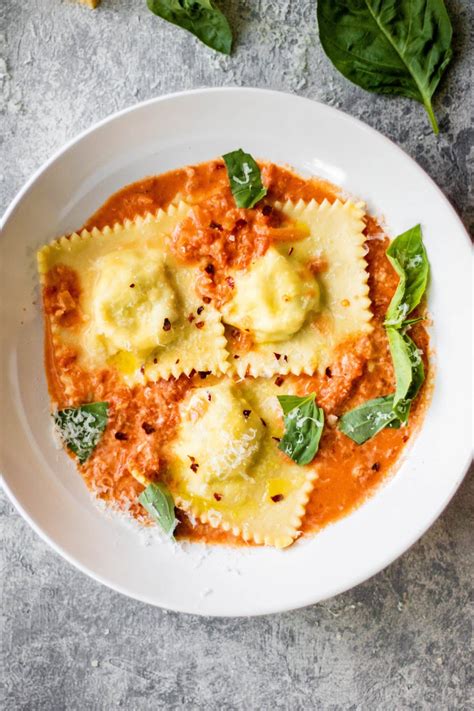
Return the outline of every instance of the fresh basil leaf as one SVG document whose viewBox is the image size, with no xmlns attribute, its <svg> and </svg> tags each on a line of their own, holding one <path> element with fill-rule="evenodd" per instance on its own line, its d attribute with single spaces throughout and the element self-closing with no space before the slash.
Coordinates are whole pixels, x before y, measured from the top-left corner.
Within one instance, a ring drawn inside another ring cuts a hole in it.
<svg viewBox="0 0 474 711">
<path fill-rule="evenodd" d="M 425 248 L 422 239 L 421 225 L 417 225 L 393 240 L 386 252 L 388 258 L 400 278 L 396 291 L 391 301 L 386 314 L 385 325 L 390 326 L 401 327 L 409 315 L 420 302 L 426 290 L 429 273 L 429 264 Z"/>
<path fill-rule="evenodd" d="M 252 156 L 240 149 L 224 154 L 223 157 L 226 167 L 232 193 L 237 207 L 242 208 L 251 208 L 268 193 L 263 185 L 259 168 Z"/>
<path fill-rule="evenodd" d="M 396 389 L 393 398 L 394 407 L 405 398 L 407 394 L 413 379 L 411 353 L 411 349 L 408 343 L 408 337 L 405 337 L 399 330 L 392 328 L 388 328 L 387 333 L 396 380 Z"/>
<path fill-rule="evenodd" d="M 230 55 L 232 42 L 232 32 L 225 16 L 214 4 L 211 0 L 147 0 L 148 8 L 155 14 L 171 23 L 176 25 L 190 32 L 206 45 L 219 52 Z"/>
<path fill-rule="evenodd" d="M 314 458 L 318 450 L 320 440 L 324 427 L 324 412 L 316 403 L 314 393 L 308 397 L 286 396 L 277 396 L 284 414 L 285 433 L 279 444 L 279 448 L 299 465 L 309 464 Z"/>
<path fill-rule="evenodd" d="M 452 27 L 443 0 L 318 0 L 317 11 L 320 38 L 324 51 L 335 66 L 345 77 L 366 90 L 378 93 L 404 96 L 421 102 L 428 113 L 434 132 L 439 133 L 432 107 L 431 99 L 452 56 Z"/>
<path fill-rule="evenodd" d="M 68 448 L 77 455 L 79 461 L 82 465 L 91 454 L 99 442 L 108 421 L 108 402 L 96 402 L 74 407 L 70 407 L 57 411 L 54 415 L 54 421 L 61 438 Z"/>
<path fill-rule="evenodd" d="M 167 536 L 172 537 L 177 524 L 174 507 L 174 501 L 167 487 L 162 482 L 149 484 L 138 498 L 139 502 L 159 525 Z"/>
<path fill-rule="evenodd" d="M 339 430 L 341 431 L 358 444 L 362 444 L 371 438 L 387 426 L 391 426 L 393 422 L 397 420 L 397 416 L 393 409 L 393 395 L 389 395 L 371 400 L 345 414 L 340 418 L 339 425 Z"/>
</svg>

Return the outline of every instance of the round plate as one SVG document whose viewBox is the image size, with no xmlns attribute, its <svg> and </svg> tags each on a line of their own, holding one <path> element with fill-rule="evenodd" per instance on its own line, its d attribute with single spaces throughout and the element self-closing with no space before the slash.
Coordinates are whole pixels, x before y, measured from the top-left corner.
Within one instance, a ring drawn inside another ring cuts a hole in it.
<svg viewBox="0 0 474 711">
<path fill-rule="evenodd" d="M 2 274 L 0 278 L 2 378 L 0 398 L 3 405 L 1 465 L 8 494 L 24 518 L 59 553 L 87 574 L 116 590 L 143 601 L 175 610 L 211 615 L 252 615 L 287 610 L 316 602 L 350 588 L 379 571 L 407 549 L 433 523 L 460 484 L 470 457 L 470 351 L 469 320 L 470 250 L 466 232 L 449 203 L 427 175 L 395 145 L 371 128 L 335 109 L 296 96 L 254 89 L 207 89 L 161 97 L 112 116 L 72 141 L 33 177 L 6 211 L 1 249 Z M 43 335 L 34 250 L 56 237 L 77 228 L 116 190 L 143 177 L 212 158 L 239 147 L 270 161 L 289 164 L 304 175 L 320 175 L 366 201 L 370 211 L 383 217 L 392 237 L 420 221 L 432 269 L 429 308 L 434 320 L 433 337 L 437 369 L 434 393 L 424 425 L 398 472 L 354 513 L 285 551 L 168 544 L 153 534 L 144 546 L 142 532 L 98 510 L 71 461 L 63 452 L 55 449 L 50 430 L 49 402 L 43 369 Z"/>
</svg>

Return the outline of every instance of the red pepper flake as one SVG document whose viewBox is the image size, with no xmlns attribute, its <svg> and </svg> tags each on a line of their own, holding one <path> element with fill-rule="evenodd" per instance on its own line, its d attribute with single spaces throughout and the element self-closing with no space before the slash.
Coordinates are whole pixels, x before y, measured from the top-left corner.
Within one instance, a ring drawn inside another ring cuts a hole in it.
<svg viewBox="0 0 474 711">
<path fill-rule="evenodd" d="M 272 436 L 272 439 L 279 443 L 281 440 L 280 438 Z"/>
<path fill-rule="evenodd" d="M 115 439 L 121 441 L 123 441 L 128 440 L 128 436 L 126 433 L 119 431 L 118 430 L 115 434 Z"/>
<path fill-rule="evenodd" d="M 197 314 L 199 315 L 203 312 L 204 308 L 204 306 L 199 306 L 197 310 Z"/>
<path fill-rule="evenodd" d="M 211 229 L 215 229 L 219 231 L 222 231 L 223 229 L 222 225 L 214 221 L 211 221 L 209 226 Z"/>
<path fill-rule="evenodd" d="M 277 494 L 275 495 L 270 497 L 272 501 L 276 503 L 282 501 L 284 498 L 285 497 L 281 494 Z"/>
<path fill-rule="evenodd" d="M 226 279 L 227 284 L 232 290 L 235 286 L 235 282 L 234 279 L 230 276 L 229 275 Z"/>
<path fill-rule="evenodd" d="M 267 427 L 266 421 L 262 418 L 260 418 L 261 422 L 264 427 Z"/>
<path fill-rule="evenodd" d="M 284 379 L 282 376 L 278 376 L 275 380 L 275 385 L 279 387 L 284 383 Z"/>
<path fill-rule="evenodd" d="M 210 402 L 212 399 L 211 393 L 208 392 L 207 397 L 208 401 Z"/>
<path fill-rule="evenodd" d="M 143 364 L 141 367 L 140 365 L 140 371 L 143 375 L 145 372 L 145 368 Z"/>
<path fill-rule="evenodd" d="M 251 410 L 248 409 L 244 409 L 246 410 L 243 410 L 243 415 L 247 420 L 251 413 Z"/>
<path fill-rule="evenodd" d="M 268 216 L 273 212 L 273 209 L 271 205 L 266 204 L 266 205 L 263 206 L 261 211 L 263 215 Z"/>
<path fill-rule="evenodd" d="M 193 368 L 190 372 L 188 377 L 191 378 L 196 374 L 196 370 Z"/>
<path fill-rule="evenodd" d="M 157 364 L 158 360 L 156 357 L 153 359 L 153 363 L 156 364 Z"/>
<path fill-rule="evenodd" d="M 195 457 L 190 455 L 187 455 L 189 459 L 193 462 L 195 461 Z"/>
<path fill-rule="evenodd" d="M 178 357 L 175 362 L 176 366 L 180 361 L 180 360 Z"/>
<path fill-rule="evenodd" d="M 156 431 L 154 427 L 148 423 L 147 422 L 143 422 L 145 423 L 142 423 L 142 428 L 145 432 L 148 436 Z"/>
<path fill-rule="evenodd" d="M 135 283 L 131 283 L 129 286 L 131 287 L 129 288 L 134 288 L 135 287 Z"/>
<path fill-rule="evenodd" d="M 193 315 L 192 313 L 188 315 L 188 320 L 191 324 L 195 319 L 194 313 Z"/>
<path fill-rule="evenodd" d="M 294 249 L 293 245 L 292 248 L 291 246 L 288 252 L 288 256 L 289 256 L 293 253 Z"/>
<path fill-rule="evenodd" d="M 240 357 L 240 356 L 236 354 L 232 357 L 234 357 L 234 359 L 239 359 Z"/>
<path fill-rule="evenodd" d="M 215 273 L 215 269 L 213 265 L 210 262 L 205 268 L 206 273 L 210 275 L 212 275 Z"/>
<path fill-rule="evenodd" d="M 195 473 L 196 473 L 199 467 L 199 464 L 196 462 L 192 462 L 190 466 L 190 469 Z"/>
<path fill-rule="evenodd" d="M 208 378 L 206 377 L 211 374 L 211 373 L 210 369 L 209 371 L 198 371 L 199 377 L 202 379 Z"/>
<path fill-rule="evenodd" d="M 274 352 L 274 355 L 278 362 L 280 360 L 281 356 L 281 354 L 279 353 Z"/>
<path fill-rule="evenodd" d="M 220 501 L 222 499 L 222 495 L 218 493 L 214 493 L 213 495 L 216 501 Z"/>
<path fill-rule="evenodd" d="M 284 355 L 283 358 L 285 362 L 288 362 L 288 356 L 286 355 Z"/>
<path fill-rule="evenodd" d="M 239 230 L 240 230 L 248 224 L 246 220 L 242 218 L 239 218 L 235 223 L 234 229 Z"/>
<path fill-rule="evenodd" d="M 211 298 L 206 296 L 205 295 L 202 299 L 205 304 L 209 304 L 211 302 Z"/>
<path fill-rule="evenodd" d="M 380 469 L 381 468 L 380 463 L 376 462 L 372 465 L 371 469 L 376 472 L 378 472 Z"/>
<path fill-rule="evenodd" d="M 195 324 L 196 328 L 201 329 L 204 327 L 205 323 L 204 321 L 200 321 Z"/>
<path fill-rule="evenodd" d="M 167 332 L 168 331 L 171 329 L 171 324 L 169 319 L 165 317 L 163 325 L 163 330 Z"/>
<path fill-rule="evenodd" d="M 328 367 L 325 369 L 325 373 L 328 378 L 330 378 L 332 377 L 332 373 L 331 368 Z"/>
</svg>

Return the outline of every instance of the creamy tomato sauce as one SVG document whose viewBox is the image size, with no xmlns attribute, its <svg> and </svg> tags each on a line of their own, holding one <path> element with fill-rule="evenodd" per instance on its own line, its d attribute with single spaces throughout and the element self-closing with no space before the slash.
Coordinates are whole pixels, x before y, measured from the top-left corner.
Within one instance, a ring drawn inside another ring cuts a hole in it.
<svg viewBox="0 0 474 711">
<path fill-rule="evenodd" d="M 418 397 L 412 407 L 408 426 L 400 429 L 386 429 L 363 445 L 357 445 L 337 429 L 338 417 L 365 401 L 394 391 L 394 373 L 382 319 L 399 280 L 384 254 L 390 242 L 376 221 L 368 216 L 366 228 L 366 246 L 374 329 L 369 335 L 341 347 L 333 365 L 315 376 L 278 376 L 283 395 L 287 382 L 301 395 L 315 391 L 318 403 L 325 410 L 326 424 L 317 456 L 312 464 L 318 475 L 302 524 L 303 533 L 309 534 L 348 513 L 368 496 L 391 470 L 421 421 L 424 396 Z M 296 240 L 302 237 L 298 227 L 288 223 L 272 205 L 277 200 L 333 201 L 340 195 L 336 187 L 317 179 L 304 179 L 287 169 L 271 164 L 261 163 L 262 177 L 269 193 L 254 210 L 237 209 L 231 195 L 223 162 L 216 160 L 198 166 L 185 168 L 134 183 L 114 194 L 85 224 L 86 229 L 102 228 L 167 206 L 179 197 L 194 205 L 192 213 L 174 233 L 172 243 L 173 252 L 181 261 L 200 265 L 202 275 L 196 287 L 204 302 L 224 303 L 233 288 L 232 279 L 225 275 L 228 267 L 245 268 L 255 256 L 262 255 L 275 240 Z M 178 404 L 190 388 L 207 376 L 207 372 L 128 388 L 113 369 L 86 374 L 76 363 L 76 354 L 69 348 L 53 349 L 46 325 L 46 368 L 52 400 L 60 407 L 102 400 L 109 402 L 109 421 L 103 437 L 90 458 L 79 468 L 89 488 L 102 498 L 117 503 L 139 518 L 144 514 L 136 499 L 143 487 L 128 472 L 134 466 L 153 480 L 160 480 L 166 465 L 162 447 L 174 436 L 178 422 Z M 81 319 L 79 304 L 80 289 L 78 276 L 69 268 L 57 268 L 50 271 L 43 295 L 45 310 L 49 320 L 71 328 Z M 176 533 L 191 540 L 249 545 L 229 534 L 198 522 L 192 525 L 186 516 L 178 513 L 181 522 Z M 409 333 L 423 353 L 424 366 L 428 372 L 428 336 L 422 324 L 416 324 Z M 237 342 L 239 350 L 246 351 L 251 345 L 248 334 L 227 328 L 227 336 Z M 66 392 L 60 376 L 65 372 L 72 376 L 74 387 Z M 311 266 L 315 273 L 323 271 L 326 265 L 321 261 Z"/>
</svg>

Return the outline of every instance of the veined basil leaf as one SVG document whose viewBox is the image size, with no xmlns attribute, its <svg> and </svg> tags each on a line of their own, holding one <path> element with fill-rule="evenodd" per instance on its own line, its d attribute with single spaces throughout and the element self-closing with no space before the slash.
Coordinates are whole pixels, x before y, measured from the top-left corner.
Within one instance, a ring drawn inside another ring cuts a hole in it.
<svg viewBox="0 0 474 711">
<path fill-rule="evenodd" d="M 214 4 L 211 0 L 147 0 L 148 8 L 155 14 L 173 24 L 185 29 L 193 34 L 206 45 L 219 52 L 230 55 L 232 42 L 232 33 L 228 22 L 225 16 Z"/>
<path fill-rule="evenodd" d="M 390 262 L 399 276 L 400 280 L 395 293 L 391 301 L 386 314 L 385 325 L 399 327 L 403 326 L 408 316 L 420 302 L 426 289 L 429 273 L 429 264 L 425 248 L 422 239 L 421 225 L 417 225 L 395 238 L 388 248 L 386 253 Z"/>
<path fill-rule="evenodd" d="M 393 399 L 393 410 L 402 423 L 407 421 L 412 400 L 416 397 L 424 380 L 424 368 L 420 353 L 416 345 L 408 335 L 392 328 L 388 328 L 387 332 L 396 378 L 396 389 Z"/>
<path fill-rule="evenodd" d="M 345 77 L 368 91 L 384 94 L 401 95 L 421 102 L 428 113 L 434 132 L 438 134 L 438 127 L 432 108 L 431 99 L 452 56 L 451 44 L 452 28 L 443 0 L 318 0 L 317 11 L 320 38 L 324 51 L 335 66 Z"/>
<path fill-rule="evenodd" d="M 68 448 L 77 455 L 79 461 L 82 465 L 91 454 L 97 445 L 107 424 L 108 418 L 108 402 L 96 402 L 74 407 L 70 407 L 57 411 L 54 415 L 54 421 L 61 438 Z"/>
<path fill-rule="evenodd" d="M 237 208 L 251 208 L 266 195 L 267 191 L 262 182 L 259 168 L 252 156 L 241 149 L 238 149 L 223 156 L 229 178 L 230 186 Z"/>
<path fill-rule="evenodd" d="M 314 458 L 318 450 L 320 440 L 324 426 L 324 412 L 316 403 L 314 393 L 308 397 L 302 397 L 287 395 L 277 397 L 284 413 L 285 433 L 279 444 L 279 448 L 299 465 L 309 464 Z"/>
<path fill-rule="evenodd" d="M 393 408 L 393 395 L 389 395 L 371 400 L 345 414 L 340 418 L 339 425 L 339 429 L 351 439 L 358 444 L 362 444 L 386 427 L 390 425 L 397 420 L 397 416 Z"/>
<path fill-rule="evenodd" d="M 174 501 L 167 487 L 162 482 L 149 484 L 137 499 L 140 503 L 154 520 L 160 525 L 166 535 L 172 537 L 177 524 L 174 507 Z"/>
</svg>

